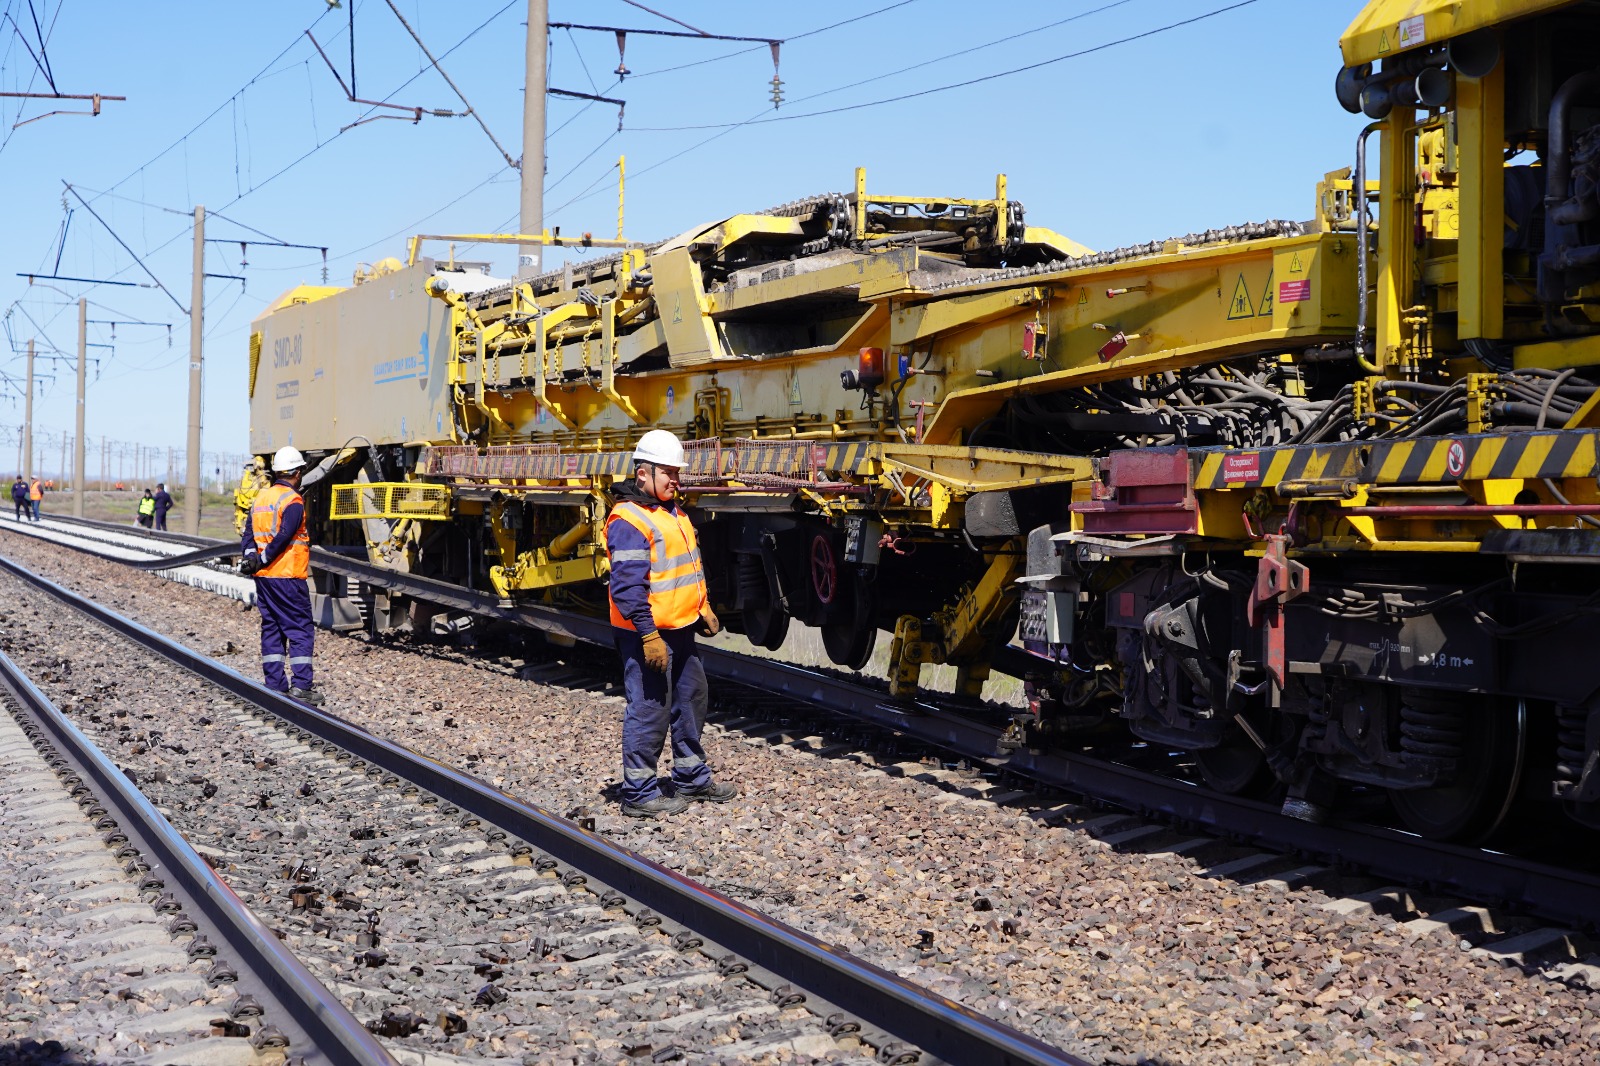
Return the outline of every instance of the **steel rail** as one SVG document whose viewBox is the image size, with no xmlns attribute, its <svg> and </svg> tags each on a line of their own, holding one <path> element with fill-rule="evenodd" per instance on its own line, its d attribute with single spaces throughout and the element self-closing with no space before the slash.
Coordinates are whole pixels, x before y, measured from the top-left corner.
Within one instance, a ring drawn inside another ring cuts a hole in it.
<svg viewBox="0 0 1600 1066">
<path fill-rule="evenodd" d="M 396 1060 L 259 920 L 119 768 L 39 690 L 13 660 L 0 651 L 0 684 L 115 820 L 115 828 L 140 850 L 152 873 L 185 902 L 186 910 L 209 936 L 215 936 L 222 953 L 241 967 L 236 987 L 264 1003 L 267 1020 L 285 1034 L 295 1060 L 329 1066 L 394 1065 Z"/>
<path fill-rule="evenodd" d="M 0 569 L 238 698 L 426 790 L 448 803 L 518 836 L 533 847 L 624 894 L 636 904 L 701 935 L 789 983 L 847 1010 L 852 1016 L 946 1061 L 977 1066 L 1090 1066 L 1084 1061 L 774 920 L 550 812 L 498 790 L 477 779 L 317 709 L 297 703 L 180 644 L 30 571 L 1 556 Z"/>
<path fill-rule="evenodd" d="M 1038 782 L 1209 829 L 1253 846 L 1360 866 L 1381 877 L 1426 884 L 1478 899 L 1513 901 L 1544 918 L 1587 928 L 1600 912 L 1600 878 L 1510 856 L 1425 839 L 1401 831 L 1359 823 L 1335 822 L 1316 824 L 1283 816 L 1276 806 L 1220 793 L 1084 754 L 1024 748 L 1000 755 L 998 728 L 948 710 L 933 697 L 911 702 L 891 700 L 883 690 L 825 672 L 701 645 L 707 674 L 865 720 L 1001 770 L 1013 771 Z M 609 621 L 535 605 L 501 606 L 496 597 L 425 577 L 396 572 L 313 548 L 312 565 L 366 583 L 467 612 L 537 628 L 606 647 L 613 643 Z"/>
</svg>

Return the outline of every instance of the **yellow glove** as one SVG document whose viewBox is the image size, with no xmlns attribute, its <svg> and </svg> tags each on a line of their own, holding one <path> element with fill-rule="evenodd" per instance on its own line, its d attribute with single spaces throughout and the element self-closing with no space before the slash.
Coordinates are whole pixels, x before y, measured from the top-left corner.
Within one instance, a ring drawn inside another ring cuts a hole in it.
<svg viewBox="0 0 1600 1066">
<path fill-rule="evenodd" d="M 721 630 L 720 621 L 708 603 L 700 609 L 699 616 L 700 626 L 699 630 L 701 634 L 708 637 L 714 636 Z"/>
<path fill-rule="evenodd" d="M 646 665 L 655 671 L 665 673 L 669 666 L 669 654 L 667 646 L 659 632 L 653 632 L 642 637 L 643 643 L 643 649 Z"/>
</svg>

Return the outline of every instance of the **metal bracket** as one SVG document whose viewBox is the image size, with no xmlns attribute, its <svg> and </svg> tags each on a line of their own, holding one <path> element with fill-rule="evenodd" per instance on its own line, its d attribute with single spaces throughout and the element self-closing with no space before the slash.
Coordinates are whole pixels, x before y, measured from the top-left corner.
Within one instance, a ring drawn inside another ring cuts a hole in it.
<svg viewBox="0 0 1600 1066">
<path fill-rule="evenodd" d="M 1308 591 L 1310 571 L 1306 565 L 1287 557 L 1289 536 L 1279 533 L 1265 536 L 1265 553 L 1260 562 L 1256 579 L 1246 604 L 1247 623 L 1263 629 L 1265 667 L 1277 690 L 1282 691 L 1286 684 L 1287 666 L 1286 661 L 1284 604 Z"/>
</svg>

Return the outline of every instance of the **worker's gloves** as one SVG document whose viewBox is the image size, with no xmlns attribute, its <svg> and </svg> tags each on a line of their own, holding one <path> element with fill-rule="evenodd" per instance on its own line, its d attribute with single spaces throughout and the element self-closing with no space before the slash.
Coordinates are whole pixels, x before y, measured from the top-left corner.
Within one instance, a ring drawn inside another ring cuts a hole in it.
<svg viewBox="0 0 1600 1066">
<path fill-rule="evenodd" d="M 253 553 L 242 555 L 239 565 L 239 572 L 245 576 L 252 576 L 262 569 L 264 564 L 260 555 Z"/>
<path fill-rule="evenodd" d="M 714 636 L 721 631 L 720 621 L 708 603 L 700 608 L 698 631 L 701 635 L 708 637 Z"/>
<path fill-rule="evenodd" d="M 668 648 L 664 639 L 659 632 L 652 632 L 643 637 L 643 651 L 646 665 L 658 672 L 665 673 L 669 666 L 669 655 Z"/>
</svg>

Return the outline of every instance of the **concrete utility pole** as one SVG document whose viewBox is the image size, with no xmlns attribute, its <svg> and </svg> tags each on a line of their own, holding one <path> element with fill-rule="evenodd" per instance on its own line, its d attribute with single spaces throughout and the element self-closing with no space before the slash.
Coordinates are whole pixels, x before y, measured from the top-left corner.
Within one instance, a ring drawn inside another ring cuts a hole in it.
<svg viewBox="0 0 1600 1066">
<path fill-rule="evenodd" d="M 85 514 L 85 499 L 87 488 L 85 453 L 86 443 L 85 436 L 86 342 L 86 299 L 80 298 L 78 305 L 79 316 L 76 403 L 76 433 L 74 445 L 73 504 L 73 517 L 83 518 Z"/>
<path fill-rule="evenodd" d="M 526 42 L 526 78 L 523 127 L 523 152 L 521 168 L 521 198 L 520 233 L 539 234 L 543 229 L 543 196 L 545 176 L 545 149 L 548 36 L 548 0 L 529 0 Z M 518 277 L 528 277 L 540 273 L 542 260 L 542 244 L 520 245 Z"/>
<path fill-rule="evenodd" d="M 204 234 L 205 208 L 197 205 L 194 210 L 193 276 L 191 298 L 191 321 L 188 428 L 184 512 L 185 531 L 191 536 L 199 534 L 200 512 L 200 447 L 202 426 L 204 258 Z"/>
<path fill-rule="evenodd" d="M 25 410 L 25 421 L 23 430 L 22 475 L 27 478 L 31 478 L 33 474 L 33 406 L 34 384 L 35 343 L 32 338 L 28 341 Z"/>
</svg>

